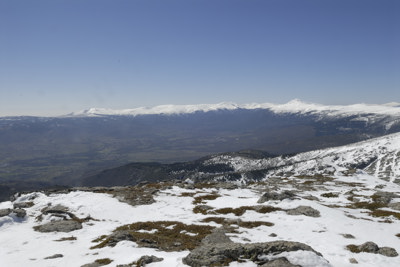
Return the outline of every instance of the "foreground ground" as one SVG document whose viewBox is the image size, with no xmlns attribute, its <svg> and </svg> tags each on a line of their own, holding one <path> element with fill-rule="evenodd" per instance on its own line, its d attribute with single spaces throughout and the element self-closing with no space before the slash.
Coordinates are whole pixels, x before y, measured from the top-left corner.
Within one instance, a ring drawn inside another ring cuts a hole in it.
<svg viewBox="0 0 400 267">
<path fill-rule="evenodd" d="M 284 257 L 292 264 L 303 266 L 400 266 L 400 218 L 400 186 L 362 173 L 356 173 L 351 176 L 319 177 L 295 177 L 271 179 L 264 182 L 241 186 L 230 184 L 193 184 L 189 181 L 170 183 L 150 184 L 128 188 L 98 189 L 83 188 L 61 192 L 36 192 L 19 195 L 14 201 L 0 203 L 0 256 L 0 266 L 84 266 L 115 266 L 119 265 L 130 266 L 144 265 L 142 256 L 146 255 L 164 259 L 145 266 L 186 266 L 183 260 L 190 252 L 202 245 L 201 240 L 216 229 L 221 229 L 235 243 L 245 244 L 276 241 L 296 241 L 310 246 L 315 252 L 300 250 L 289 252 L 276 252 L 250 259 L 243 257 L 238 261 L 229 259 L 224 262 L 233 266 L 257 266 L 279 257 Z M 372 241 L 377 247 L 368 252 L 358 246 Z M 47 229 L 57 221 L 72 222 L 66 228 L 58 227 Z"/>
</svg>

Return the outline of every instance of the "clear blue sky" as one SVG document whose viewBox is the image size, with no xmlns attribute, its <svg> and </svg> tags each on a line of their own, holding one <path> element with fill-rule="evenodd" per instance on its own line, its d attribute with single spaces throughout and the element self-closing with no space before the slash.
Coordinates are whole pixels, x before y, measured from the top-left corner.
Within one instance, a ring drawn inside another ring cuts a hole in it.
<svg viewBox="0 0 400 267">
<path fill-rule="evenodd" d="M 375 103 L 400 102 L 400 1 L 394 0 L 140 0 L 0 0 L 0 115 L 58 115 L 93 107 L 100 107 L 120 109 L 165 104 L 193 104 L 229 101 L 240 103 L 261 102 L 283 103 L 295 98 L 310 102 L 326 104 Z"/>
</svg>

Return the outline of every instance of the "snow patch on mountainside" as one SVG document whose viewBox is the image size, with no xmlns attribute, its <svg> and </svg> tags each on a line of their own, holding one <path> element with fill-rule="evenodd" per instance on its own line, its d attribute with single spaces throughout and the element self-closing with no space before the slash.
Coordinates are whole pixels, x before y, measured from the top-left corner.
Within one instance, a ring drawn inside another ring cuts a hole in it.
<svg viewBox="0 0 400 267">
<path fill-rule="evenodd" d="M 380 178 L 387 179 L 394 182 L 400 179 L 400 133 L 393 134 L 349 145 L 301 153 L 294 156 L 286 157 L 282 156 L 274 158 L 255 159 L 238 156 L 233 156 L 224 154 L 216 156 L 208 160 L 205 164 L 226 164 L 232 167 L 237 171 L 269 170 L 268 176 L 300 175 L 331 174 L 345 174 L 350 171 L 361 170 Z"/>
</svg>

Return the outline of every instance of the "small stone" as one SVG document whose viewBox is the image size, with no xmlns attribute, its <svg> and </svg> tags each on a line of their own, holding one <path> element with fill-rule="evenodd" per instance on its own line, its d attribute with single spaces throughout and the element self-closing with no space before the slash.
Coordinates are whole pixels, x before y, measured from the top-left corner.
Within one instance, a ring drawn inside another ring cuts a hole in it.
<svg viewBox="0 0 400 267">
<path fill-rule="evenodd" d="M 268 236 L 273 237 L 277 237 L 277 234 L 273 233 L 272 233 Z"/>
<path fill-rule="evenodd" d="M 159 262 L 165 260 L 162 258 L 157 257 L 153 255 L 150 256 L 146 255 L 144 256 L 142 256 L 137 262 L 137 266 L 147 266 L 145 265 L 151 263 L 155 262 Z"/>
<path fill-rule="evenodd" d="M 349 261 L 350 263 L 354 264 L 358 264 L 358 261 L 354 258 L 350 258 Z"/>
<path fill-rule="evenodd" d="M 353 235 L 349 234 L 342 234 L 343 237 L 347 239 L 355 239 L 355 237 Z"/>
<path fill-rule="evenodd" d="M 63 256 L 62 254 L 54 254 L 54 255 L 43 258 L 46 259 L 52 259 L 64 257 Z"/>
</svg>

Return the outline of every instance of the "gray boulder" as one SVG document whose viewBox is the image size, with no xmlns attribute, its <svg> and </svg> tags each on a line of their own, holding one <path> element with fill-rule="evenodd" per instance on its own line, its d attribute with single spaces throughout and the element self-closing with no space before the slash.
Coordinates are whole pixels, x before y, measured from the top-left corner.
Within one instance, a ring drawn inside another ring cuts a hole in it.
<svg viewBox="0 0 400 267">
<path fill-rule="evenodd" d="M 157 257 L 152 255 L 150 256 L 146 255 L 144 256 L 143 256 L 137 261 L 136 266 L 145 266 L 150 263 L 163 261 L 165 259 Z"/>
<path fill-rule="evenodd" d="M 15 209 L 22 209 L 29 208 L 35 205 L 34 204 L 33 202 L 15 202 L 17 203 L 13 203 L 14 210 Z"/>
<path fill-rule="evenodd" d="M 286 241 L 272 241 L 274 242 L 256 243 L 245 244 L 239 243 L 229 243 L 205 244 L 191 251 L 188 256 L 183 259 L 183 263 L 193 267 L 208 266 L 225 264 L 240 259 L 249 259 L 253 261 L 258 261 L 258 257 L 261 255 L 270 254 L 278 254 L 284 252 L 298 251 L 299 250 L 311 251 L 322 257 L 322 255 L 314 250 L 309 246 L 303 243 Z"/>
<path fill-rule="evenodd" d="M 82 229 L 82 225 L 80 222 L 73 220 L 61 220 L 57 221 L 53 221 L 42 225 L 36 226 L 33 229 L 39 232 L 70 232 L 75 230 Z"/>
<path fill-rule="evenodd" d="M 372 195 L 372 199 L 377 203 L 386 204 L 390 203 L 393 198 L 400 198 L 400 195 L 394 194 L 396 193 L 382 191 L 378 191 Z"/>
<path fill-rule="evenodd" d="M 394 257 L 398 256 L 398 255 L 397 251 L 393 248 L 389 247 L 381 247 L 380 249 L 379 247 L 378 254 L 379 254 L 389 257 Z"/>
<path fill-rule="evenodd" d="M 202 240 L 202 244 L 205 245 L 218 244 L 229 243 L 233 243 L 233 242 L 226 234 L 225 230 L 224 230 L 221 228 L 215 228 L 210 235 L 208 235 Z"/>
<path fill-rule="evenodd" d="M 288 215 L 303 215 L 311 217 L 320 217 L 320 212 L 317 210 L 309 206 L 300 206 L 294 209 L 291 209 L 286 211 Z"/>
<path fill-rule="evenodd" d="M 13 208 L 12 213 L 14 213 L 16 217 L 20 218 L 24 218 L 26 215 L 26 210 L 19 208 L 18 209 L 14 209 Z"/>
<path fill-rule="evenodd" d="M 363 244 L 359 246 L 358 245 L 358 249 L 362 252 L 372 253 L 376 253 L 380 250 L 379 249 L 378 245 L 373 242 L 367 242 Z"/>
<path fill-rule="evenodd" d="M 281 201 L 285 199 L 292 199 L 296 196 L 293 192 L 289 191 L 284 191 L 280 193 L 271 191 L 268 191 L 264 193 L 257 202 L 258 203 L 262 203 L 266 202 L 270 200 L 276 200 Z"/>
<path fill-rule="evenodd" d="M 13 210 L 9 209 L 0 209 L 0 217 L 8 216 L 11 212 Z"/>
</svg>

